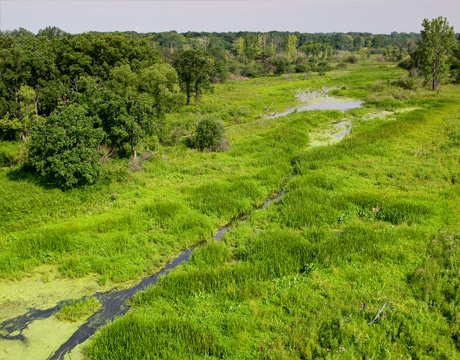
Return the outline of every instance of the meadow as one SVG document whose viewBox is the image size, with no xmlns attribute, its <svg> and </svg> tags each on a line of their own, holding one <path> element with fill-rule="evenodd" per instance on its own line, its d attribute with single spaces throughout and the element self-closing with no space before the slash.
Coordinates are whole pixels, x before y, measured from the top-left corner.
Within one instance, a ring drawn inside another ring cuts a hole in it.
<svg viewBox="0 0 460 360">
<path fill-rule="evenodd" d="M 161 147 L 159 153 L 142 163 L 142 171 L 131 171 L 125 159 L 109 159 L 107 177 L 101 184 L 64 191 L 18 169 L 2 168 L 0 174 L 2 206 L 0 210 L 0 274 L 3 283 L 19 282 L 45 264 L 56 270 L 59 278 L 83 278 L 96 275 L 100 287 L 126 283 L 158 269 L 182 249 L 201 242 L 190 261 L 161 279 L 158 285 L 132 298 L 128 314 L 101 329 L 87 344 L 84 355 L 89 359 L 155 359 L 159 358 L 224 359 L 382 359 L 460 359 L 460 252 L 459 237 L 460 158 L 459 89 L 449 84 L 437 93 L 421 89 L 408 91 L 402 78 L 406 71 L 387 64 L 366 62 L 333 71 L 324 76 L 300 74 L 234 81 L 216 85 L 213 92 L 204 96 L 199 108 L 186 108 L 167 117 L 177 125 L 177 143 Z M 334 88 L 331 95 L 367 101 L 365 107 L 342 113 L 338 111 L 304 112 L 274 119 L 270 114 L 297 104 L 296 92 L 323 88 Z M 224 152 L 202 153 L 179 144 L 182 136 L 207 114 L 224 120 L 229 148 Z M 333 145 L 321 140 L 331 133 L 331 124 L 351 119 L 352 133 Z M 237 221 L 218 243 L 208 239 L 218 228 L 244 213 L 246 218 Z M 257 210 L 266 199 L 279 193 L 286 186 L 280 201 Z"/>
</svg>

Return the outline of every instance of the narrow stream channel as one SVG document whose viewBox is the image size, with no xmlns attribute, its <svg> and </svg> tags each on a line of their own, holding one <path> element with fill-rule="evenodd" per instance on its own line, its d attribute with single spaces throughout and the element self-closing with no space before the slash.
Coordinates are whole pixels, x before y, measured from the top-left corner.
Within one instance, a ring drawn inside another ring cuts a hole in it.
<svg viewBox="0 0 460 360">
<path fill-rule="evenodd" d="M 116 318 L 125 314 L 129 310 L 125 302 L 139 291 L 145 291 L 147 288 L 156 284 L 161 276 L 174 269 L 181 264 L 189 260 L 194 250 L 199 244 L 182 252 L 162 269 L 151 276 L 143 278 L 136 286 L 123 290 L 115 290 L 105 293 L 99 292 L 91 295 L 99 301 L 101 305 L 100 309 L 88 318 L 86 322 L 79 327 L 68 340 L 64 343 L 52 354 L 48 358 L 48 360 L 60 360 L 79 344 L 83 343 L 101 327 L 112 321 Z M 7 320 L 0 324 L 0 328 L 5 335 L 0 334 L 0 338 L 4 340 L 18 340 L 26 344 L 27 340 L 22 334 L 22 331 L 26 329 L 32 322 L 50 317 L 62 308 L 66 301 L 57 304 L 53 307 L 45 310 L 35 309 L 31 309 L 25 314 L 12 319 Z M 300 105 L 285 112 L 275 115 L 277 117 L 287 115 L 296 111 L 308 111 L 322 109 L 343 111 L 360 107 L 364 103 L 361 101 L 352 101 L 348 102 L 338 101 L 333 101 L 328 97 L 328 102 L 323 105 L 327 108 L 319 106 L 322 104 Z M 232 225 L 247 215 L 244 214 L 232 220 L 229 224 L 220 229 L 212 238 L 219 241 Z M 334 125 L 346 129 L 334 135 L 335 137 L 342 138 L 351 131 L 351 121 L 343 121 Z M 285 186 L 277 196 L 265 201 L 258 209 L 262 209 L 271 203 L 279 201 L 284 194 Z"/>
</svg>

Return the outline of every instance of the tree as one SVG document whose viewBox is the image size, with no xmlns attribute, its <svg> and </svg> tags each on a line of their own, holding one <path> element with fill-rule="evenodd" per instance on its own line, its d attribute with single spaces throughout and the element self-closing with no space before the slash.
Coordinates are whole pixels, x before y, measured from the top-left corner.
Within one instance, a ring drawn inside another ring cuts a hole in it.
<svg viewBox="0 0 460 360">
<path fill-rule="evenodd" d="M 361 48 L 359 51 L 361 59 L 361 60 L 365 60 L 365 58 L 368 58 L 370 56 L 369 51 L 367 48 Z"/>
<path fill-rule="evenodd" d="M 287 38 L 286 39 L 284 46 L 284 50 L 286 58 L 291 62 L 294 61 L 297 54 L 297 37 L 293 34 L 289 34 Z"/>
<path fill-rule="evenodd" d="M 240 37 L 234 41 L 233 46 L 235 52 L 238 58 L 239 59 L 241 60 L 245 53 L 245 42 L 243 38 L 241 37 Z"/>
<path fill-rule="evenodd" d="M 80 106 L 70 106 L 55 111 L 42 123 L 38 122 L 32 128 L 30 132 L 29 157 L 30 164 L 35 167 L 41 175 L 53 177 L 58 184 L 65 187 L 72 187 L 84 183 L 94 183 L 101 173 L 102 167 L 98 160 L 98 155 L 95 147 L 100 144 L 104 136 L 103 130 L 95 127 L 99 122 L 98 117 L 88 117 L 85 109 Z"/>
<path fill-rule="evenodd" d="M 359 35 L 355 35 L 353 39 L 354 52 L 355 51 L 359 51 L 364 45 L 364 39 L 363 37 Z"/>
<path fill-rule="evenodd" d="M 222 140 L 224 132 L 224 128 L 222 124 L 217 120 L 213 118 L 206 117 L 199 122 L 196 128 L 196 132 L 192 140 L 192 145 L 196 148 L 200 149 L 200 151 L 204 151 L 205 149 L 209 149 L 213 150 Z"/>
<path fill-rule="evenodd" d="M 431 82 L 433 90 L 436 90 L 439 83 L 447 76 L 449 69 L 449 60 L 452 54 L 452 50 L 454 45 L 454 30 L 449 25 L 446 18 L 439 17 L 431 20 L 425 19 L 422 24 L 424 29 L 421 32 L 422 39 L 418 44 L 415 56 L 417 65 L 423 73 L 427 82 Z"/>
<path fill-rule="evenodd" d="M 151 104 L 156 118 L 160 118 L 173 109 L 182 106 L 184 103 L 184 95 L 180 91 L 177 73 L 171 65 L 164 63 L 158 63 L 144 69 L 139 72 L 138 81 L 138 92 L 143 93 L 149 96 L 151 100 Z"/>
<path fill-rule="evenodd" d="M 208 88 L 210 83 L 210 78 L 212 73 L 213 65 L 210 59 L 206 55 L 205 53 L 200 51 L 191 49 L 183 52 L 179 54 L 174 63 L 174 66 L 178 74 L 180 84 L 183 90 L 185 91 L 187 99 L 187 105 L 189 105 L 192 92 L 195 97 L 195 105 L 198 105 L 198 98 L 203 89 Z"/>
<path fill-rule="evenodd" d="M 257 54 L 256 59 L 261 65 L 263 70 L 263 75 L 266 76 L 272 66 L 272 64 L 271 60 L 274 54 L 274 51 L 272 46 L 267 46 L 266 49 L 265 49 L 261 51 Z"/>
<path fill-rule="evenodd" d="M 57 38 L 61 38 L 68 34 L 67 33 L 57 27 L 53 26 L 54 27 L 49 26 L 44 29 L 40 29 L 37 34 L 38 37 L 42 36 L 47 38 L 50 40 L 51 40 L 55 37 Z"/>
</svg>

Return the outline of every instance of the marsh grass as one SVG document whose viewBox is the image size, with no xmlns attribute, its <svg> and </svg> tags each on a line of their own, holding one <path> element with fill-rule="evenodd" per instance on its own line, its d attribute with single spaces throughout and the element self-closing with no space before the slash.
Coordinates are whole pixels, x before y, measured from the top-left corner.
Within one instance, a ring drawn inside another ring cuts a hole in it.
<svg viewBox="0 0 460 360">
<path fill-rule="evenodd" d="M 74 322 L 82 319 L 92 314 L 100 307 L 100 303 L 98 302 L 96 298 L 91 297 L 87 297 L 82 299 L 72 301 L 64 304 L 60 310 L 55 315 L 57 319 L 61 321 Z"/>
<path fill-rule="evenodd" d="M 458 175 L 459 152 L 456 134 L 460 126 L 457 102 L 459 89 L 449 87 L 437 97 L 420 92 L 406 102 L 424 104 L 425 109 L 395 114 L 394 121 L 375 120 L 356 123 L 351 136 L 335 145 L 291 152 L 289 159 L 297 175 L 288 182 L 283 199 L 262 210 L 252 211 L 246 218 L 235 224 L 219 243 L 209 242 L 198 248 L 190 261 L 161 279 L 157 286 L 135 296 L 131 301 L 133 309 L 128 317 L 116 321 L 98 333 L 88 346 L 88 359 L 110 358 L 109 351 L 121 352 L 124 344 L 139 341 L 140 352 L 130 346 L 130 356 L 134 358 L 153 353 L 152 358 L 168 357 L 241 359 L 394 358 L 459 359 L 459 281 L 460 263 L 458 221 L 460 217 Z M 132 325 L 141 326 L 152 318 L 165 329 L 188 322 L 166 345 L 139 340 L 151 330 L 131 331 Z M 376 97 L 375 106 L 389 107 L 387 99 Z M 211 338 L 201 339 L 204 328 Z M 187 344 L 191 344 L 189 353 L 183 353 Z M 212 197 L 204 202 L 220 202 Z M 388 304 L 377 319 L 377 313 Z M 204 345 L 196 348 L 197 341 Z"/>
<path fill-rule="evenodd" d="M 254 359 L 375 358 L 459 359 L 459 265 L 458 233 L 460 192 L 458 87 L 447 86 L 438 94 L 421 90 L 406 90 L 391 81 L 405 75 L 402 69 L 366 62 L 320 77 L 314 74 L 305 80 L 301 75 L 234 81 L 216 86 L 214 93 L 204 96 L 201 107 L 186 108 L 168 117 L 170 122 L 188 131 L 204 116 L 211 115 L 224 120 L 231 150 L 214 154 L 195 152 L 180 145 L 160 148 L 160 154 L 143 163 L 143 172 L 128 172 L 123 161 L 108 161 L 107 169 L 109 177 L 103 185 L 64 192 L 35 183 L 32 176 L 12 177 L 9 169 L 0 170 L 0 194 L 6 203 L 0 207 L 1 233 L 0 276 L 18 278 L 35 266 L 45 263 L 56 264 L 62 276 L 76 277 L 94 273 L 100 274 L 100 283 L 121 282 L 140 277 L 143 272 L 156 270 L 182 248 L 204 241 L 187 263 L 160 279 L 158 285 L 130 299 L 131 312 L 99 331 L 86 348 L 88 359 L 139 358 Z M 274 120 L 265 109 L 273 102 L 271 110 L 281 111 L 295 104 L 295 91 L 324 87 L 339 87 L 332 94 L 370 101 L 365 107 L 343 114 L 337 111 L 297 113 Z M 310 133 L 322 133 L 344 118 L 353 120 L 351 134 L 335 145 L 311 147 Z M 391 120 L 360 120 L 371 112 L 419 107 L 411 112 L 394 112 Z M 235 222 L 219 243 L 207 241 L 215 230 L 244 212 L 245 218 Z M 264 200 L 280 192 L 285 184 L 285 193 L 279 202 L 257 211 Z M 391 304 L 380 318 L 372 323 L 383 304 Z M 30 196 L 24 196 L 23 187 L 28 186 Z"/>
<path fill-rule="evenodd" d="M 95 208 L 89 210 L 89 205 L 80 206 L 86 213 L 77 212 L 73 218 L 69 214 L 55 224 L 29 225 L 30 229 L 8 233 L 2 240 L 5 245 L 0 264 L 3 277 L 19 277 L 21 272 L 43 263 L 55 263 L 64 276 L 80 277 L 95 272 L 116 282 L 138 277 L 144 269 L 151 269 L 166 261 L 182 248 L 209 238 L 216 227 L 243 213 L 250 212 L 272 194 L 279 192 L 291 171 L 290 157 L 309 143 L 308 132 L 312 127 L 320 125 L 337 117 L 334 112 L 317 118 L 310 114 L 294 114 L 282 120 L 273 119 L 267 128 L 262 127 L 234 143 L 231 150 L 224 153 L 206 154 L 179 147 L 169 154 L 165 152 L 164 158 L 154 158 L 144 165 L 144 173 L 130 173 L 122 188 L 113 183 L 101 193 L 87 194 L 85 189 L 65 192 L 54 189 L 39 201 L 45 202 L 51 197 L 55 202 L 77 195 L 85 204 L 84 197 L 90 202 L 95 199 L 101 199 Z M 13 223 L 3 208 L 7 229 L 22 224 L 22 220 Z M 36 196 L 46 191 L 42 188 Z M 69 205 L 64 202 L 64 208 Z"/>
</svg>

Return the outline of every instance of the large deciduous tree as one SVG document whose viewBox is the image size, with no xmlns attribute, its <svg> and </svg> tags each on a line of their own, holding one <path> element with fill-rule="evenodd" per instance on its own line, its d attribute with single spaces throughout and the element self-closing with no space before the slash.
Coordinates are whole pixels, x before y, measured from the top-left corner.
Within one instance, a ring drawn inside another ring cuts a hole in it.
<svg viewBox="0 0 460 360">
<path fill-rule="evenodd" d="M 179 89 L 176 71 L 169 64 L 159 63 L 144 69 L 137 73 L 131 71 L 129 65 L 123 65 L 111 71 L 110 88 L 94 92 L 93 101 L 91 101 L 90 111 L 102 120 L 102 125 L 106 133 L 109 144 L 122 149 L 125 143 L 129 143 L 133 158 L 137 158 L 137 148 L 146 136 L 152 135 L 159 130 L 159 123 L 167 112 L 183 104 L 184 98 Z"/>
<path fill-rule="evenodd" d="M 431 82 L 432 89 L 436 90 L 440 82 L 444 78 L 448 75 L 449 67 L 449 59 L 451 55 L 454 44 L 454 30 L 449 25 L 446 18 L 439 17 L 431 20 L 424 19 L 422 25 L 424 29 L 421 32 L 422 39 L 418 44 L 415 56 L 417 65 L 422 71 L 427 82 Z"/>
<path fill-rule="evenodd" d="M 80 106 L 68 106 L 53 112 L 43 123 L 39 122 L 34 125 L 30 132 L 29 161 L 41 174 L 54 178 L 57 183 L 66 187 L 71 187 L 83 183 L 94 183 L 100 174 L 102 170 L 95 147 L 102 142 L 104 135 L 103 129 L 95 127 L 100 120 L 96 117 L 88 117 L 85 109 Z"/>
<path fill-rule="evenodd" d="M 195 105 L 198 105 L 198 98 L 204 88 L 209 87 L 211 74 L 212 74 L 213 66 L 211 59 L 203 52 L 191 49 L 183 52 L 177 57 L 174 63 L 174 66 L 178 74 L 180 84 L 183 90 L 185 91 L 187 99 L 187 105 L 189 105 L 191 95 L 194 94 L 195 98 Z"/>
</svg>

